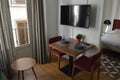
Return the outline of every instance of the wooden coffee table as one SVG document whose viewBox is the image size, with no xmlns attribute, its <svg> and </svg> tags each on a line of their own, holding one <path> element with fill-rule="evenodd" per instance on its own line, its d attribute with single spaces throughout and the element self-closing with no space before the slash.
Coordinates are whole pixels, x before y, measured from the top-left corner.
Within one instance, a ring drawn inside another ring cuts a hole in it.
<svg viewBox="0 0 120 80">
<path fill-rule="evenodd" d="M 18 80 L 20 80 L 20 73 L 22 73 L 22 80 L 24 80 L 24 71 L 30 69 L 32 69 L 36 79 L 37 80 L 37 76 L 36 75 L 33 67 L 35 66 L 36 62 L 33 58 L 20 58 L 18 59 L 11 64 L 12 69 L 18 71 Z"/>
</svg>

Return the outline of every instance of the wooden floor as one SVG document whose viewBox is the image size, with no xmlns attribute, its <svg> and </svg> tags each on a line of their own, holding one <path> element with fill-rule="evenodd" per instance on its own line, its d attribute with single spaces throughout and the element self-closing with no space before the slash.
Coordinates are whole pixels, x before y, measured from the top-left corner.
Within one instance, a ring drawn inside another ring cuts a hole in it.
<svg viewBox="0 0 120 80">
<path fill-rule="evenodd" d="M 34 68 L 37 75 L 37 80 L 71 80 L 71 78 L 59 70 L 58 71 L 57 64 L 57 58 L 53 57 L 52 61 L 51 62 L 51 63 L 42 64 L 41 66 L 41 64 L 37 64 Z M 36 80 L 34 75 L 31 69 L 24 72 L 24 80 Z M 74 80 L 90 80 L 88 78 L 88 74 L 82 71 L 77 75 L 76 75 Z M 100 73 L 100 80 L 112 80 L 110 77 L 105 75 L 106 74 Z M 65 65 L 66 65 L 67 61 L 64 59 L 62 59 L 61 66 L 61 67 Z M 17 80 L 17 72 L 16 74 L 12 80 Z M 98 80 L 96 78 L 96 73 L 94 76 L 94 80 Z M 21 78 L 20 80 L 22 80 Z"/>
</svg>

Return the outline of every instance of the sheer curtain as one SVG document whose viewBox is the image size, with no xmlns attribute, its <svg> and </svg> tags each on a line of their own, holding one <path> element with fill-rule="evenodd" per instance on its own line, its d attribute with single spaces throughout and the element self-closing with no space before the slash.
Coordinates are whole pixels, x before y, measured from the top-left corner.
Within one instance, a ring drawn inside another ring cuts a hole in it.
<svg viewBox="0 0 120 80">
<path fill-rule="evenodd" d="M 12 32 L 11 27 L 10 29 L 11 25 L 10 23 L 11 19 L 10 21 L 9 5 L 8 0 L 0 0 L 0 47 L 1 45 L 0 52 L 0 70 L 1 70 L 6 73 L 6 74 L 8 77 L 12 75 L 12 73 L 11 75 L 12 71 L 11 66 L 10 67 L 12 60 L 13 62 L 13 57 L 14 51 L 10 35 Z"/>
<path fill-rule="evenodd" d="M 32 38 L 32 47 L 33 51 L 32 49 L 33 53 L 32 51 L 33 58 L 35 58 L 38 63 L 42 63 L 41 64 L 46 62 L 47 58 L 47 54 L 48 50 L 47 46 L 46 42 L 47 44 L 47 40 L 46 33 L 47 33 L 45 25 L 44 14 L 44 9 L 43 0 L 27 0 L 26 4 L 27 2 L 28 17 L 28 21 L 30 29 L 31 27 L 30 33 L 32 34 L 30 34 Z"/>
</svg>

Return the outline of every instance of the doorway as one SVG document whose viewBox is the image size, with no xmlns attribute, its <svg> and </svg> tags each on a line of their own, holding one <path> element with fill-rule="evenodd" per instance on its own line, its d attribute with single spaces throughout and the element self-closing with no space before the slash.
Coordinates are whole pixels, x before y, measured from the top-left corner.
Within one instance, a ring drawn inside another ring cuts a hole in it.
<svg viewBox="0 0 120 80">
<path fill-rule="evenodd" d="M 10 13 L 12 28 L 11 26 L 12 30 L 12 34 L 14 35 L 10 35 L 13 37 L 15 52 L 14 57 L 16 59 L 22 57 L 31 57 L 32 55 L 31 56 L 32 52 L 31 54 L 32 51 L 30 39 L 32 38 L 29 38 L 33 36 L 30 36 L 30 29 L 28 25 L 27 13 L 26 0 L 9 0 L 9 5 Z"/>
</svg>

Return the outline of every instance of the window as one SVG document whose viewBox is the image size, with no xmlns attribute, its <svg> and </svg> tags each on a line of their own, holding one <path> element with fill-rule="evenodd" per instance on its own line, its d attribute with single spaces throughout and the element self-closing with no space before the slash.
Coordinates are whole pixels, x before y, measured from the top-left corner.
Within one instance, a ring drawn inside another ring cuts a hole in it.
<svg viewBox="0 0 120 80">
<path fill-rule="evenodd" d="M 27 32 L 28 34 L 27 29 L 27 20 L 22 20 L 24 21 L 16 21 L 17 27 L 16 31 L 17 30 L 18 44 L 17 42 L 18 45 L 27 44 L 28 42 L 28 36 Z"/>
<path fill-rule="evenodd" d="M 16 21 L 16 28 L 13 28 L 13 33 L 15 46 L 19 46 L 24 44 L 28 44 L 29 42 L 28 33 L 27 20 L 20 20 Z"/>
<path fill-rule="evenodd" d="M 11 4 L 25 4 L 25 0 L 10 0 Z"/>
<path fill-rule="evenodd" d="M 29 33 L 29 28 L 28 23 L 27 19 L 28 21 L 27 16 L 27 12 L 25 0 L 8 0 L 11 1 L 13 3 L 11 7 L 11 3 L 10 6 L 10 11 L 11 19 L 12 27 L 13 35 L 14 43 L 15 47 L 24 46 L 28 44 L 30 44 Z M 22 3 L 24 6 L 21 6 Z"/>
</svg>

